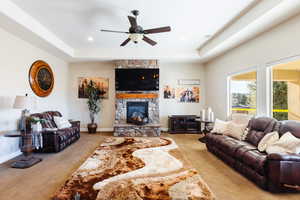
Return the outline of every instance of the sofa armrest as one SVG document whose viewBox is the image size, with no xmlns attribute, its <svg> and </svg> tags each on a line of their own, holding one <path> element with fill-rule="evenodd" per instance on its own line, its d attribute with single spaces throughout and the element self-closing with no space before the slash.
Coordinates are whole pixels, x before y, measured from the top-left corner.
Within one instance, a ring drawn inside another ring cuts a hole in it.
<svg viewBox="0 0 300 200">
<path fill-rule="evenodd" d="M 300 189 L 300 155 L 296 154 L 271 154 L 267 156 L 267 160 L 268 182 L 268 186 L 270 191 L 276 192 L 293 191 L 298 190 L 299 187 Z"/>
<path fill-rule="evenodd" d="M 277 161 L 291 161 L 300 162 L 300 154 L 296 154 L 280 153 L 281 154 L 277 153 L 272 154 L 268 155 L 268 160 Z"/>
<path fill-rule="evenodd" d="M 69 120 L 70 124 L 71 122 L 72 127 L 76 127 L 80 129 L 80 121 L 77 121 Z"/>
</svg>

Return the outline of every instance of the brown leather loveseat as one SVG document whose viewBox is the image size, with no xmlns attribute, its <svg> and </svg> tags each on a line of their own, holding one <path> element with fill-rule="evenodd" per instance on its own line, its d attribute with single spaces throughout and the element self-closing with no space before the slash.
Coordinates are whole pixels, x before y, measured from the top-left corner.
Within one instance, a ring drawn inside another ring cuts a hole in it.
<svg viewBox="0 0 300 200">
<path fill-rule="evenodd" d="M 260 117 L 251 119 L 248 125 L 249 131 L 244 142 L 231 137 L 214 133 L 207 134 L 206 139 L 206 145 L 208 150 L 217 156 L 229 165 L 254 182 L 262 188 L 273 192 L 296 191 L 300 185 L 300 155 L 296 154 L 270 154 L 270 155 L 258 151 L 257 147 L 259 142 L 264 136 L 266 134 L 273 131 L 278 131 L 280 136 L 289 131 L 296 137 L 300 138 L 300 122 L 292 121 L 284 121 L 280 122 L 272 118 L 264 117 Z"/>
<path fill-rule="evenodd" d="M 43 148 L 38 151 L 45 152 L 59 152 L 76 141 L 80 138 L 80 122 L 78 121 L 70 121 L 72 127 L 63 129 L 57 129 L 56 125 L 53 118 L 55 116 L 62 117 L 61 113 L 57 111 L 46 111 L 48 112 L 38 113 L 32 114 L 31 117 L 35 117 L 43 120 L 41 124 L 44 130 L 43 129 L 42 136 L 43 144 Z"/>
</svg>

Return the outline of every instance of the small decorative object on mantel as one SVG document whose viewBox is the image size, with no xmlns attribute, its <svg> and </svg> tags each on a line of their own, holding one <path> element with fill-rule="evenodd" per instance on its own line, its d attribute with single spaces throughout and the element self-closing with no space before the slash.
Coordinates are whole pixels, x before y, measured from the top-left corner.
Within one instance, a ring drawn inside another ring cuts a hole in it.
<svg viewBox="0 0 300 200">
<path fill-rule="evenodd" d="M 37 60 L 39 61 L 34 62 L 31 67 L 29 73 L 29 79 L 30 85 L 33 91 L 37 96 L 42 97 L 46 97 L 51 94 L 54 84 L 54 76 L 51 67 L 45 62 L 41 60 Z"/>
<path fill-rule="evenodd" d="M 86 87 L 86 91 L 85 91 L 88 96 L 88 100 L 87 102 L 90 114 L 91 123 L 88 124 L 88 132 L 91 133 L 96 133 L 98 125 L 95 122 L 95 116 L 100 112 L 101 108 L 101 102 L 102 100 L 100 94 L 101 96 L 101 91 L 91 79 L 90 81 Z"/>
</svg>

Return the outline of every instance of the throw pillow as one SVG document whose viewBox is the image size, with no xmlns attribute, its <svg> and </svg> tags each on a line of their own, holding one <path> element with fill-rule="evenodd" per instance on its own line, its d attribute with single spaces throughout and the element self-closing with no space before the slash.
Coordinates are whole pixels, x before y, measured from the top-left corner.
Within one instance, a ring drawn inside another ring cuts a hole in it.
<svg viewBox="0 0 300 200">
<path fill-rule="evenodd" d="M 227 127 L 227 129 L 224 134 L 230 136 L 239 140 L 242 140 L 242 136 L 244 135 L 245 130 L 247 126 L 248 125 L 242 124 L 237 124 L 233 122 L 230 122 Z"/>
<path fill-rule="evenodd" d="M 58 129 L 70 128 L 72 126 L 69 121 L 63 118 L 64 117 L 59 117 L 55 116 L 53 117 L 54 119 L 54 121 Z"/>
<path fill-rule="evenodd" d="M 300 152 L 300 139 L 296 137 L 292 134 L 289 132 L 288 132 L 281 136 L 279 140 L 273 144 L 267 147 L 266 151 L 268 154 L 277 153 L 292 153 L 299 154 Z"/>
<path fill-rule="evenodd" d="M 217 119 L 216 118 L 213 129 L 211 132 L 213 133 L 217 133 L 222 134 L 227 130 L 227 124 L 228 126 L 229 122 L 224 121 Z"/>
<path fill-rule="evenodd" d="M 269 133 L 264 136 L 260 141 L 258 145 L 258 149 L 260 152 L 264 152 L 267 148 L 269 146 L 273 144 L 279 140 L 279 133 L 276 131 Z"/>
</svg>

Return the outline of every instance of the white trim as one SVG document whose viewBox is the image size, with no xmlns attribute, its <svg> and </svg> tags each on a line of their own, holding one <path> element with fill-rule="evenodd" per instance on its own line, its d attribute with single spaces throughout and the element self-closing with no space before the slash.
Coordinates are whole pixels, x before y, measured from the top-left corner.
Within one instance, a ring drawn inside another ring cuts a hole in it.
<svg viewBox="0 0 300 200">
<path fill-rule="evenodd" d="M 19 149 L 19 151 L 13 153 L 0 157 L 0 164 L 5 162 L 22 154 L 22 153 Z"/>
<path fill-rule="evenodd" d="M 34 18 L 28 14 L 23 10 L 20 8 L 15 4 L 9 0 L 1 0 L 0 8 L 0 12 L 15 22 L 38 36 L 55 47 L 56 48 L 60 50 L 69 56 L 74 57 L 74 49 L 68 45 L 49 30 Z"/>
<path fill-rule="evenodd" d="M 273 80 L 273 76 L 272 72 L 273 72 L 272 68 L 278 66 L 276 65 L 286 64 L 299 60 L 300 60 L 300 55 L 293 55 L 295 56 L 291 56 L 279 59 L 274 61 L 268 62 L 265 64 L 266 76 L 266 94 L 267 94 L 266 98 L 267 106 L 267 116 L 272 117 L 273 117 L 273 111 L 272 113 L 273 107 Z"/>
<path fill-rule="evenodd" d="M 291 56 L 283 58 L 273 61 L 268 62 L 266 63 L 266 67 L 270 67 L 278 65 L 287 63 L 295 61 L 300 60 L 300 55 L 294 55 L 292 56 Z"/>
<path fill-rule="evenodd" d="M 265 32 L 275 26 L 283 22 L 293 16 L 294 16 L 300 12 L 300 1 L 292 0 L 284 0 L 275 7 L 265 13 L 239 31 L 234 34 L 213 48 L 202 55 L 199 51 L 200 59 L 203 62 L 207 62 L 216 57 L 250 40 L 260 34 Z"/>
</svg>

